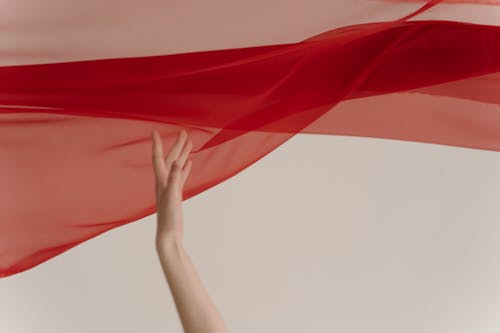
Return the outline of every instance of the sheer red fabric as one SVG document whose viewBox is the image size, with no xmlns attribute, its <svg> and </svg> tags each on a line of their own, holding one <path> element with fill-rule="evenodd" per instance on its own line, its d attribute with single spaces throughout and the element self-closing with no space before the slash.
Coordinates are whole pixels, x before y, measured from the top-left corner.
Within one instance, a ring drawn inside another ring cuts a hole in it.
<svg viewBox="0 0 500 333">
<path fill-rule="evenodd" d="M 297 43 L 142 57 L 93 60 L 0 67 L 0 173 L 2 180 L 0 191 L 0 276 L 4 277 L 27 270 L 101 233 L 155 213 L 150 131 L 157 128 L 163 138 L 165 147 L 169 147 L 180 129 L 186 129 L 194 144 L 192 172 L 185 186 L 184 199 L 188 199 L 220 183 L 254 163 L 298 133 L 364 136 L 500 151 L 500 27 L 448 21 L 399 21 L 354 25 L 332 30 Z"/>
</svg>

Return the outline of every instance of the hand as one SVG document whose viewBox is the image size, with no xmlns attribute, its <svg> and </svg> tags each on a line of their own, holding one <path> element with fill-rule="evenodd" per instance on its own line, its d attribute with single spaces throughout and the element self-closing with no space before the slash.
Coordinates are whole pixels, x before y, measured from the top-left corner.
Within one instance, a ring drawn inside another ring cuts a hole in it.
<svg viewBox="0 0 500 333">
<path fill-rule="evenodd" d="M 185 130 L 181 130 L 177 139 L 164 159 L 163 152 L 162 142 L 160 136 L 155 129 L 152 133 L 153 146 L 152 155 L 155 177 L 156 202 L 157 210 L 157 222 L 156 245 L 161 245 L 165 242 L 173 240 L 182 241 L 183 235 L 182 195 L 184 184 L 190 172 L 192 164 L 191 160 L 187 160 L 192 147 L 192 141 L 187 139 L 187 134 Z"/>
</svg>

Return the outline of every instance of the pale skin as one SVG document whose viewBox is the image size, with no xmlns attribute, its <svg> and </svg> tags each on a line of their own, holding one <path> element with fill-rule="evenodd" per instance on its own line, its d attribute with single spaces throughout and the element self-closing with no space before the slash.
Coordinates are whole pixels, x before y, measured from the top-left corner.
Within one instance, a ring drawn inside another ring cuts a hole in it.
<svg viewBox="0 0 500 333">
<path fill-rule="evenodd" d="M 161 138 L 156 130 L 151 133 L 153 143 L 152 152 L 153 165 L 155 176 L 155 184 L 157 215 L 156 248 L 163 271 L 171 292 L 182 326 L 185 333 L 230 333 L 221 315 L 212 301 L 183 245 L 183 231 L 182 194 L 185 182 L 191 170 L 192 163 L 189 157 L 192 147 L 192 141 L 188 139 L 186 131 L 182 130 L 166 156 L 164 156 Z"/>
</svg>

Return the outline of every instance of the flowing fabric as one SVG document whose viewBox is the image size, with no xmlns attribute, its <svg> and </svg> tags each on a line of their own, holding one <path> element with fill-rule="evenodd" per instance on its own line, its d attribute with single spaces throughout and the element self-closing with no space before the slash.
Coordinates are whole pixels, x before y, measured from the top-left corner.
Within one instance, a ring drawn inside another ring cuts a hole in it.
<svg viewBox="0 0 500 333">
<path fill-rule="evenodd" d="M 362 22 L 362 18 L 299 41 L 165 54 L 133 55 L 124 51 L 122 58 L 112 54 L 113 48 L 91 55 L 49 45 L 19 46 L 14 38 L 0 45 L 0 175 L 0 276 L 4 277 L 27 270 L 101 233 L 155 213 L 154 178 L 151 162 L 151 130 L 156 128 L 169 148 L 180 129 L 185 128 L 193 141 L 192 170 L 182 196 L 186 200 L 230 178 L 268 154 L 298 133 L 360 136 L 410 141 L 496 151 L 500 150 L 500 28 L 494 21 L 500 14 L 497 1 L 468 1 L 469 5 L 434 0 L 416 5 L 406 1 L 367 1 L 354 3 L 359 15 L 374 8 L 388 14 L 387 19 Z M 465 6 L 490 12 L 487 24 L 464 20 L 440 19 L 444 13 L 464 13 Z M 21 31 L 12 20 L 2 26 L 0 35 Z M 63 29 L 70 22 L 54 20 L 52 29 Z M 432 17 L 416 20 L 418 14 Z M 79 37 L 82 46 L 88 41 Z"/>
</svg>

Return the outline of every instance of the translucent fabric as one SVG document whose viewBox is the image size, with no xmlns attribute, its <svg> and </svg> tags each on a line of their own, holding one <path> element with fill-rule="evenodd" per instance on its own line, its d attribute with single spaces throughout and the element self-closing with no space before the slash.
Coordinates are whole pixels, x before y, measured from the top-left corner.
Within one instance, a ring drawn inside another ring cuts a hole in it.
<svg viewBox="0 0 500 333">
<path fill-rule="evenodd" d="M 157 128 L 163 138 L 165 148 L 170 146 L 181 128 L 186 129 L 194 144 L 192 155 L 193 167 L 183 195 L 186 200 L 220 183 L 251 165 L 298 133 L 374 137 L 500 151 L 500 27 L 495 25 L 436 19 L 411 20 L 416 15 L 441 6 L 440 1 L 431 1 L 418 10 L 393 20 L 346 25 L 294 42 L 158 55 L 68 60 L 60 61 L 60 55 L 26 63 L 19 50 L 5 53 L 0 71 L 0 203 L 0 276 L 4 277 L 27 270 L 101 233 L 155 213 L 155 206 L 150 131 Z M 389 1 L 377 4 L 385 10 L 407 8 Z M 0 51 L 9 49 L 9 45 L 3 45 Z"/>
</svg>

